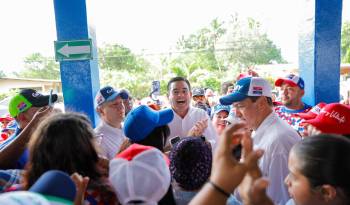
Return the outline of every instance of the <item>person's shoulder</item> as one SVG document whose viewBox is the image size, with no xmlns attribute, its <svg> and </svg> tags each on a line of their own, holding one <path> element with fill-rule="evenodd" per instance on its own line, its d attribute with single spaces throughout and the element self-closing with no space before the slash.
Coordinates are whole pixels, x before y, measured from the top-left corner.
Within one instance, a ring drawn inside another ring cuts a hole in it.
<svg viewBox="0 0 350 205">
<path fill-rule="evenodd" d="M 284 120 L 280 118 L 276 118 L 276 120 L 277 130 L 282 133 L 293 133 L 297 134 L 296 132 L 290 124 Z"/>
<path fill-rule="evenodd" d="M 286 138 L 286 142 L 287 141 L 291 140 L 289 138 L 293 139 L 293 141 L 299 139 L 300 137 L 298 133 L 284 120 L 278 117 L 276 117 L 275 120 L 276 120 L 269 133 L 275 137 L 270 137 L 273 138 L 275 140 L 280 140 L 280 138 Z M 283 142 L 283 139 L 282 140 Z"/>
<path fill-rule="evenodd" d="M 95 133 L 99 133 L 102 132 L 102 131 L 104 127 L 102 123 L 101 123 L 95 128 L 94 129 Z"/>
</svg>

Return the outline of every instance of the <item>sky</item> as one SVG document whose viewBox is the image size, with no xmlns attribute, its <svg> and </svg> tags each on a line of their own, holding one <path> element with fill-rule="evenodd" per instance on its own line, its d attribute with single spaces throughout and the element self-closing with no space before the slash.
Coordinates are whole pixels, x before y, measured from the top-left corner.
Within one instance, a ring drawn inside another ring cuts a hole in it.
<svg viewBox="0 0 350 205">
<path fill-rule="evenodd" d="M 299 1 L 289 0 L 186 0 L 126 0 L 86 0 L 89 25 L 95 28 L 98 46 L 108 43 L 118 43 L 130 48 L 133 52 L 138 53 L 142 51 L 148 53 L 157 53 L 166 52 L 174 48 L 177 40 L 183 35 L 188 35 L 209 24 L 212 19 L 217 18 L 224 20 L 236 12 L 242 17 L 251 17 L 261 22 L 264 30 L 282 52 L 282 56 L 291 63 L 297 63 L 298 49 L 298 31 Z M 13 0 L 0 2 L 0 23 L 1 27 L 0 38 L 0 69 L 7 73 L 23 69 L 23 62 L 25 57 L 37 51 L 45 56 L 54 56 L 54 43 L 56 39 L 56 33 L 53 1 L 45 0 Z M 350 20 L 350 0 L 343 0 L 343 20 Z"/>
</svg>

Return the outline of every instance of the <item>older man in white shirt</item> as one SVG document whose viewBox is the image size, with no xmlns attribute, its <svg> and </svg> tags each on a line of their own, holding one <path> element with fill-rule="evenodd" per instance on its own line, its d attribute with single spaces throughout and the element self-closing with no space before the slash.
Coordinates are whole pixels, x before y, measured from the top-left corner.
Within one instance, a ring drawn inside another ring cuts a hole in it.
<svg viewBox="0 0 350 205">
<path fill-rule="evenodd" d="M 122 127 L 122 122 L 125 116 L 125 110 L 123 100 L 128 98 L 128 94 L 124 91 L 118 91 L 114 89 L 110 86 L 107 86 L 100 89 L 95 98 L 96 111 L 99 115 L 101 119 L 100 124 L 95 128 L 95 132 L 99 138 L 99 143 L 100 151 L 101 156 L 108 159 L 113 159 L 117 153 L 118 153 L 123 142 L 126 139 L 123 132 Z"/>
<path fill-rule="evenodd" d="M 275 204 L 284 205 L 289 199 L 287 188 L 284 183 L 284 179 L 288 174 L 288 158 L 289 152 L 293 145 L 301 139 L 297 132 L 288 124 L 277 116 L 273 111 L 271 95 L 271 87 L 267 81 L 259 77 L 247 77 L 239 80 L 235 86 L 234 91 L 230 94 L 221 98 L 219 103 L 226 105 L 233 104 L 236 116 L 246 123 L 249 128 L 253 130 L 252 138 L 253 137 L 254 148 L 263 149 L 265 152 L 259 162 L 259 166 L 262 171 L 263 176 L 268 178 L 270 183 L 268 187 L 267 192 Z"/>
<path fill-rule="evenodd" d="M 214 128 L 210 120 L 208 114 L 204 110 L 190 106 L 192 97 L 191 88 L 190 84 L 188 80 L 182 77 L 174 77 L 169 81 L 167 86 L 168 92 L 168 96 L 171 107 L 174 112 L 174 118 L 168 125 L 170 129 L 170 134 L 169 139 L 178 136 L 181 138 L 186 137 L 190 134 L 198 136 L 203 135 L 214 147 L 216 140 L 217 136 Z M 166 143 L 169 144 L 169 141 Z"/>
</svg>

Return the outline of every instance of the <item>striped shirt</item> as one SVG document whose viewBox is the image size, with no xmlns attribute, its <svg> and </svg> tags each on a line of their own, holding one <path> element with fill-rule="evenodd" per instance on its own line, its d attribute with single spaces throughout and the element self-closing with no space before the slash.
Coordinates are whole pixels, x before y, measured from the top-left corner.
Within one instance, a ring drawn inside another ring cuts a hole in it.
<svg viewBox="0 0 350 205">
<path fill-rule="evenodd" d="M 123 142 L 126 138 L 124 135 L 123 130 L 118 128 L 113 127 L 103 121 L 102 120 L 98 127 L 97 126 L 94 130 L 97 135 L 97 137 L 100 137 L 99 142 L 100 150 L 100 154 L 110 160 L 114 158 L 117 153 L 118 153 Z"/>
</svg>

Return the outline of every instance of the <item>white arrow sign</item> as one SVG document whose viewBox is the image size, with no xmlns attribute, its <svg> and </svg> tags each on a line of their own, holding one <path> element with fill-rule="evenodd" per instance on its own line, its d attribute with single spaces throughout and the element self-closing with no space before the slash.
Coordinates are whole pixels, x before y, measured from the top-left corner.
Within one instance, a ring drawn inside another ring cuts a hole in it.
<svg viewBox="0 0 350 205">
<path fill-rule="evenodd" d="M 69 57 L 69 55 L 74 54 L 86 54 L 90 53 L 91 49 L 90 50 L 90 46 L 69 46 L 68 43 L 63 46 L 63 47 L 56 51 L 59 53 L 64 56 Z"/>
</svg>

